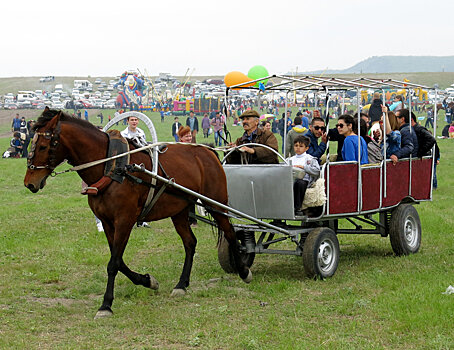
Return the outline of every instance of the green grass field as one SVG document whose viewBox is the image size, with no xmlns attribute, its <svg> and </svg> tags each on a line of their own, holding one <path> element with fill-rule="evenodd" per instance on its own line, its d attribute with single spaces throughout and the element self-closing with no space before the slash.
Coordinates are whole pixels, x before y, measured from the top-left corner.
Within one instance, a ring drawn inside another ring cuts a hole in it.
<svg viewBox="0 0 454 350">
<path fill-rule="evenodd" d="M 225 274 L 217 262 L 216 237 L 207 225 L 201 224 L 194 230 L 198 243 L 188 294 L 181 298 L 171 298 L 170 294 L 180 275 L 184 259 L 183 246 L 169 219 L 151 223 L 152 229 L 134 229 L 125 253 L 125 262 L 138 272 L 153 274 L 161 284 L 157 293 L 134 285 L 120 273 L 115 284 L 114 316 L 107 319 L 92 319 L 101 303 L 107 280 L 106 266 L 110 255 L 105 236 L 97 231 L 86 197 L 80 195 L 80 178 L 73 173 L 50 178 L 42 191 L 34 195 L 22 185 L 27 163 L 24 159 L 0 159 L 0 183 L 2 190 L 0 213 L 0 349 L 9 349 L 270 349 L 454 349 L 453 325 L 454 295 L 442 295 L 449 285 L 454 285 L 454 248 L 452 202 L 454 191 L 453 140 L 438 140 L 442 158 L 438 170 L 439 189 L 434 192 L 434 200 L 417 205 L 422 224 L 422 243 L 420 251 L 413 256 L 397 257 L 393 255 L 389 239 L 376 236 L 339 236 L 341 251 L 340 262 L 335 277 L 322 281 L 305 279 L 301 257 L 258 254 L 252 267 L 254 278 L 251 284 L 245 284 L 237 276 Z M 156 127 L 159 141 L 171 141 L 172 116 L 162 124 L 157 113 L 148 113 Z M 241 127 L 230 127 L 233 139 L 242 133 Z M 0 145 L 2 151 L 7 148 L 10 138 L 1 138 Z M 93 115 L 90 121 L 99 124 Z"/>
</svg>

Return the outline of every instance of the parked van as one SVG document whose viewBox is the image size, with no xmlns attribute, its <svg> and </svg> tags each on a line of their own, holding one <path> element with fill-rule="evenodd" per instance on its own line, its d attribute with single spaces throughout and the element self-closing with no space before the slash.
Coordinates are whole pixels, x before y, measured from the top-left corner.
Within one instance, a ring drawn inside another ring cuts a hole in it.
<svg viewBox="0 0 454 350">
<path fill-rule="evenodd" d="M 74 80 L 74 88 L 76 88 L 80 90 L 85 90 L 90 86 L 92 86 L 92 83 L 90 81 L 86 80 Z"/>
<path fill-rule="evenodd" d="M 63 92 L 63 84 L 56 84 L 55 86 L 55 90 L 54 90 L 55 92 L 60 94 L 61 93 Z"/>
<path fill-rule="evenodd" d="M 33 101 L 37 99 L 36 93 L 33 91 L 18 91 L 17 100 L 18 102 L 25 101 Z"/>
</svg>

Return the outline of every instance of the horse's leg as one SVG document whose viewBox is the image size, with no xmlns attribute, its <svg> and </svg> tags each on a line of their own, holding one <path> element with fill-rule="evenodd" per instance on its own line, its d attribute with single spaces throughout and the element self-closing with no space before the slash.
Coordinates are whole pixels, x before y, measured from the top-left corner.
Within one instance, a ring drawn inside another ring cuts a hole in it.
<svg viewBox="0 0 454 350">
<path fill-rule="evenodd" d="M 244 263 L 240 257 L 236 235 L 234 230 L 227 216 L 217 212 L 211 211 L 210 213 L 217 223 L 219 227 L 223 232 L 226 239 L 232 249 L 233 255 L 238 272 L 239 276 L 243 279 L 244 282 L 249 283 L 252 281 L 252 274 L 250 270 Z"/>
<path fill-rule="evenodd" d="M 149 288 L 154 290 L 158 290 L 159 288 L 159 284 L 155 277 L 152 276 L 148 274 L 140 274 L 133 271 L 129 269 L 129 268 L 124 262 L 122 258 L 119 269 L 120 273 L 121 272 L 127 277 L 136 285 L 141 285 L 147 288 Z"/>
<path fill-rule="evenodd" d="M 179 234 L 183 242 L 184 247 L 185 251 L 185 260 L 181 276 L 179 281 L 172 291 L 172 296 L 184 295 L 186 289 L 189 285 L 190 275 L 192 267 L 193 261 L 193 257 L 195 253 L 195 249 L 197 242 L 196 238 L 192 232 L 189 224 L 188 217 L 189 209 L 187 208 L 181 212 L 176 215 L 172 217 L 172 221 L 178 234 Z"/>
<path fill-rule="evenodd" d="M 114 298 L 114 284 L 116 276 L 121 267 L 123 253 L 129 238 L 130 232 L 134 223 L 120 225 L 115 226 L 109 224 L 103 220 L 103 225 L 110 249 L 111 253 L 111 257 L 107 266 L 108 279 L 106 289 L 103 300 L 103 302 L 96 315 L 95 318 L 106 317 L 111 316 L 113 313 L 111 308 Z"/>
</svg>

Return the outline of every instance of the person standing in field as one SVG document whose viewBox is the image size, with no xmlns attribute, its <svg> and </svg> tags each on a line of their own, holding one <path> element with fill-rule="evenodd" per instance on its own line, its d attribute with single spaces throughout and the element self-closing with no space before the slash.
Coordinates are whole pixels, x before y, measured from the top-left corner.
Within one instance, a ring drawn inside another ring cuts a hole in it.
<svg viewBox="0 0 454 350">
<path fill-rule="evenodd" d="M 179 118 L 177 117 L 174 118 L 174 123 L 172 125 L 172 136 L 174 137 L 175 141 L 175 142 L 179 142 L 178 132 L 179 128 L 183 125 L 180 123 L 179 122 Z"/>
<path fill-rule="evenodd" d="M 222 115 L 221 117 L 219 112 L 215 112 L 215 116 L 211 121 L 211 125 L 213 126 L 214 134 L 215 146 L 222 146 L 223 131 L 224 123 L 224 119 Z"/>
<path fill-rule="evenodd" d="M 19 131 L 20 129 L 21 123 L 21 119 L 19 118 L 19 114 L 18 112 L 12 122 L 11 129 L 12 132 Z"/>
<path fill-rule="evenodd" d="M 210 120 L 207 113 L 205 113 L 201 124 L 204 136 L 204 138 L 208 138 L 209 134 L 210 124 Z"/>
<path fill-rule="evenodd" d="M 195 143 L 196 143 L 196 137 L 197 133 L 199 130 L 198 121 L 196 117 L 194 116 L 194 112 L 192 111 L 190 111 L 190 115 L 189 116 L 186 120 L 186 125 L 190 127 L 192 135 L 192 142 Z"/>
</svg>

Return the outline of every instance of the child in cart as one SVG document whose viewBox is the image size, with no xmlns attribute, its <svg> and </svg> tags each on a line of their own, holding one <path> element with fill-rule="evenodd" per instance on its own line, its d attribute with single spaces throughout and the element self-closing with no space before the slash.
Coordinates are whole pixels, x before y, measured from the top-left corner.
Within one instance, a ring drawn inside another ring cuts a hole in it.
<svg viewBox="0 0 454 350">
<path fill-rule="evenodd" d="M 294 195 L 295 216 L 300 216 L 304 215 L 301 209 L 305 194 L 307 188 L 313 184 L 318 178 L 320 174 L 320 167 L 317 158 L 313 157 L 305 152 L 309 149 L 310 140 L 307 136 L 299 135 L 294 140 L 294 149 L 295 155 L 286 160 L 291 161 L 292 166 L 296 168 L 302 169 L 302 170 L 295 180 L 293 189 Z"/>
</svg>

